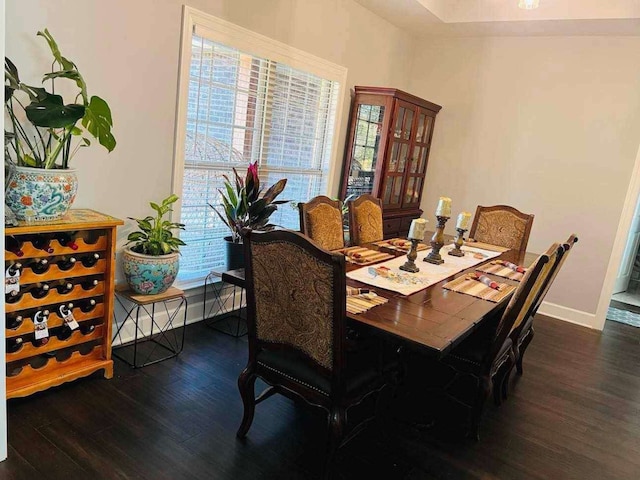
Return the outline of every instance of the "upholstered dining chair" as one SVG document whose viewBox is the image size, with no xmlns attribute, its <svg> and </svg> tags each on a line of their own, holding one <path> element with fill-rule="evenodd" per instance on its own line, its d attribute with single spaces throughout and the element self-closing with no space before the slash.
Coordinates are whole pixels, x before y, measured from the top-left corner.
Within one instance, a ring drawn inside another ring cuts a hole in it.
<svg viewBox="0 0 640 480">
<path fill-rule="evenodd" d="M 353 200 L 348 201 L 349 232 L 352 245 L 360 245 L 383 240 L 384 236 L 383 229 L 382 204 L 380 199 L 368 194 L 364 194 Z"/>
<path fill-rule="evenodd" d="M 346 347 L 346 281 L 344 256 L 321 249 L 300 233 L 286 230 L 267 232 L 247 232 L 244 238 L 247 300 L 247 317 L 249 356 L 247 366 L 239 376 L 238 384 L 244 407 L 244 415 L 237 434 L 240 439 L 246 436 L 254 418 L 255 405 L 277 392 L 291 398 L 305 400 L 307 404 L 325 409 L 329 418 L 329 430 L 325 468 L 326 475 L 338 447 L 360 430 L 363 423 L 347 432 L 347 410 L 375 392 L 380 392 L 386 384 L 385 370 L 375 349 Z M 255 399 L 254 384 L 258 377 L 270 386 Z"/>
<path fill-rule="evenodd" d="M 517 251 L 517 258 L 510 259 L 517 262 L 524 257 L 534 218 L 534 214 L 525 214 L 510 206 L 504 205 L 478 206 L 474 218 L 468 237 L 476 241 L 508 248 Z"/>
<path fill-rule="evenodd" d="M 523 374 L 523 356 L 535 333 L 533 326 L 534 317 L 552 284 L 574 245 L 578 240 L 577 234 L 572 234 L 562 246 L 562 250 L 559 254 L 554 265 L 551 270 L 528 316 L 522 324 L 520 328 L 516 328 L 512 331 L 511 336 L 513 343 L 513 347 L 516 358 L 516 368 L 519 375 Z"/>
<path fill-rule="evenodd" d="M 344 232 L 342 218 L 342 202 L 337 200 L 333 200 L 326 196 L 321 195 L 316 197 L 305 203 L 298 203 L 298 207 L 300 218 L 300 232 L 313 240 L 322 248 L 328 250 L 335 250 L 344 248 Z"/>
<path fill-rule="evenodd" d="M 454 371 L 453 377 L 444 387 L 444 393 L 460 405 L 467 407 L 470 422 L 469 435 L 475 439 L 479 439 L 479 424 L 485 401 L 493 393 L 494 401 L 499 404 L 516 361 L 513 350 L 510 333 L 519 326 L 522 321 L 526 319 L 548 275 L 561 247 L 556 242 L 543 254 L 539 256 L 529 269 L 515 291 L 496 325 L 489 323 L 485 327 L 474 332 L 440 361 Z"/>
</svg>

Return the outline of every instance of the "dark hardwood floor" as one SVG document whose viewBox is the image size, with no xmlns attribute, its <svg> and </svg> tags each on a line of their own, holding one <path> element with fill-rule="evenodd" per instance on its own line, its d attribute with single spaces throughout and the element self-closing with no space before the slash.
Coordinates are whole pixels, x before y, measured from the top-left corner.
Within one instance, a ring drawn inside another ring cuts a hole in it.
<svg viewBox="0 0 640 480">
<path fill-rule="evenodd" d="M 9 459 L 0 464 L 0 479 L 196 479 L 317 478 L 324 451 L 325 418 L 321 412 L 299 406 L 278 395 L 257 406 L 255 420 L 245 443 L 234 438 L 243 412 L 235 381 L 246 359 L 246 340 L 227 337 L 199 323 L 188 327 L 185 351 L 177 358 L 135 371 L 118 361 L 112 381 L 93 376 L 27 398 L 8 401 Z M 525 376 L 517 380 L 508 400 L 499 408 L 490 403 L 483 418 L 480 443 L 449 440 L 428 431 L 422 432 L 393 421 L 370 425 L 340 451 L 336 468 L 341 478 L 438 479 L 640 479 L 640 329 L 609 322 L 603 334 L 540 316 L 536 321 L 536 336 L 525 357 Z"/>
</svg>

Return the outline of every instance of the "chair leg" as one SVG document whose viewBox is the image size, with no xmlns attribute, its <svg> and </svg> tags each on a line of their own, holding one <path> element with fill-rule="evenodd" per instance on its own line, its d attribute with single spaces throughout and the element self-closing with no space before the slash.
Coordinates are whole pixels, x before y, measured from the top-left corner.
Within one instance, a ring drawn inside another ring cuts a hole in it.
<svg viewBox="0 0 640 480">
<path fill-rule="evenodd" d="M 248 432 L 254 418 L 255 406 L 256 405 L 254 388 L 256 379 L 256 375 L 249 368 L 245 368 L 238 378 L 238 386 L 244 407 L 244 412 L 241 424 L 236 434 L 238 438 L 244 438 Z"/>
<path fill-rule="evenodd" d="M 529 331 L 529 333 L 522 343 L 519 347 L 519 353 L 517 359 L 517 363 L 516 365 L 518 374 L 521 375 L 523 374 L 523 357 L 526 350 L 528 346 L 531 342 L 534 336 L 535 332 L 533 326 Z"/>
<path fill-rule="evenodd" d="M 491 393 L 491 378 L 483 375 L 480 379 L 480 383 L 478 396 L 471 412 L 471 423 L 469 431 L 469 437 L 476 441 L 480 441 L 479 430 L 479 425 L 481 416 L 483 411 L 484 403 Z"/>
<path fill-rule="evenodd" d="M 330 478 L 335 455 L 342 441 L 345 432 L 346 424 L 346 411 L 344 407 L 340 406 L 334 406 L 331 410 L 329 417 L 329 426 L 327 452 L 324 469 L 324 478 Z"/>
</svg>

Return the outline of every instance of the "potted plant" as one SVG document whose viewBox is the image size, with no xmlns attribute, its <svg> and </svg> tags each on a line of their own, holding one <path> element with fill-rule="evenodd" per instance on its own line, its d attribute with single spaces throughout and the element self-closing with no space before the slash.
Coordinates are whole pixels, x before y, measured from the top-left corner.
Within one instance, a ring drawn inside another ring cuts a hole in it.
<svg viewBox="0 0 640 480">
<path fill-rule="evenodd" d="M 42 83 L 50 82 L 51 92 L 42 87 L 32 87 L 22 82 L 15 64 L 5 57 L 5 108 L 8 118 L 5 134 L 5 163 L 9 169 L 5 201 L 19 220 L 54 220 L 64 215 L 75 199 L 77 184 L 75 170 L 69 167 L 69 162 L 78 150 L 91 144 L 88 136 L 93 137 L 110 152 L 115 148 L 116 140 L 111 133 L 112 121 L 110 108 L 104 100 L 97 96 L 89 97 L 85 81 L 74 63 L 62 55 L 56 42 L 47 29 L 36 34 L 46 40 L 53 56 L 52 71 L 43 75 Z M 78 91 L 72 103 L 65 103 L 61 95 L 55 94 L 54 84 L 56 79 L 67 79 L 74 83 Z"/>
<path fill-rule="evenodd" d="M 136 221 L 140 230 L 129 234 L 123 256 L 123 268 L 129 287 L 134 291 L 141 294 L 156 294 L 165 292 L 174 282 L 179 269 L 179 247 L 186 245 L 183 241 L 173 235 L 172 230 L 184 230 L 184 224 L 171 222 L 162 218 L 172 210 L 171 205 L 179 199 L 176 195 L 170 195 L 159 205 L 150 201 L 150 205 L 156 213 L 156 217 L 148 216 L 142 219 L 129 218 Z"/>
<path fill-rule="evenodd" d="M 285 200 L 274 200 L 283 191 L 286 185 L 287 179 L 281 179 L 264 192 L 259 179 L 257 162 L 249 164 L 244 181 L 234 168 L 234 180 L 233 184 L 228 176 L 224 175 L 224 190 L 218 189 L 222 199 L 221 210 L 209 204 L 231 231 L 231 237 L 224 237 L 227 247 L 227 269 L 244 268 L 244 260 L 242 242 L 242 229 L 247 228 L 264 231 L 273 229 L 275 225 L 269 223 L 270 216 L 277 210 L 277 205 L 289 202 Z"/>
</svg>

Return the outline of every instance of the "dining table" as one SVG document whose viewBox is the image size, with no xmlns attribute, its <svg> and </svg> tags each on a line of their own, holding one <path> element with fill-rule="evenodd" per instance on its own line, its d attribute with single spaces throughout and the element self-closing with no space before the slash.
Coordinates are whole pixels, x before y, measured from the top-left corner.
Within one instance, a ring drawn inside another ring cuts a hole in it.
<svg viewBox="0 0 640 480">
<path fill-rule="evenodd" d="M 374 290 L 377 296 L 389 301 L 359 313 L 346 312 L 348 320 L 357 324 L 363 324 L 409 343 L 427 353 L 439 356 L 445 355 L 487 320 L 494 318 L 502 312 L 508 303 L 510 296 L 494 302 L 443 288 L 446 283 L 458 277 L 475 271 L 484 264 L 497 259 L 516 260 L 519 265 L 528 266 L 534 262 L 538 255 L 529 251 L 519 258 L 514 250 L 505 250 L 495 257 L 453 274 L 427 287 L 409 295 L 374 287 L 368 284 L 347 277 L 347 285 L 351 287 Z M 245 286 L 244 269 L 238 269 L 222 273 L 222 280 L 242 288 Z M 382 250 L 395 256 L 406 256 L 406 252 L 382 249 L 379 245 L 367 244 L 367 248 Z M 498 282 L 515 285 L 519 282 L 499 277 L 486 273 L 488 277 Z M 368 267 L 346 262 L 346 272 Z M 420 251 L 415 263 L 419 267 L 424 264 L 422 260 L 428 251 Z M 447 255 L 443 253 L 443 258 L 447 263 Z"/>
</svg>

